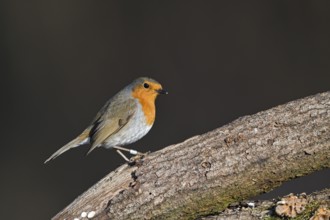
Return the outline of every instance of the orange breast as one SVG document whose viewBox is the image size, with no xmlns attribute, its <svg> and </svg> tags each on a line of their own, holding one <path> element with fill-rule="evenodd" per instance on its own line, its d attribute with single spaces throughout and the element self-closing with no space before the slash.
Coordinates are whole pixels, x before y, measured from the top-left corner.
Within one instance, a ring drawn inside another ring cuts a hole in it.
<svg viewBox="0 0 330 220">
<path fill-rule="evenodd" d="M 133 97 L 138 99 L 142 107 L 142 111 L 144 112 L 146 118 L 146 122 L 148 125 L 152 125 L 154 123 L 155 117 L 155 111 L 156 113 L 155 104 L 155 100 L 157 96 L 157 94 L 150 92 L 146 91 L 143 89 L 135 89 L 132 93 L 132 95 Z"/>
</svg>

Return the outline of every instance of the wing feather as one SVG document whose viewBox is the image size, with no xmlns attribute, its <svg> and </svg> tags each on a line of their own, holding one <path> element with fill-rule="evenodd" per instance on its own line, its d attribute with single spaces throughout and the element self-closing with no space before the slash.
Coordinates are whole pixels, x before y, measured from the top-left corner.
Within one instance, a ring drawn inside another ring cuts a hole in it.
<svg viewBox="0 0 330 220">
<path fill-rule="evenodd" d="M 127 100 L 120 100 L 113 102 L 107 103 L 107 108 L 102 108 L 98 114 L 98 118 L 95 118 L 94 122 L 93 122 L 90 134 L 90 138 L 92 145 L 87 153 L 88 154 L 97 147 L 102 146 L 103 142 L 111 136 L 116 133 L 124 127 L 128 123 L 135 112 L 136 107 L 136 103 L 134 99 L 129 99 Z"/>
</svg>

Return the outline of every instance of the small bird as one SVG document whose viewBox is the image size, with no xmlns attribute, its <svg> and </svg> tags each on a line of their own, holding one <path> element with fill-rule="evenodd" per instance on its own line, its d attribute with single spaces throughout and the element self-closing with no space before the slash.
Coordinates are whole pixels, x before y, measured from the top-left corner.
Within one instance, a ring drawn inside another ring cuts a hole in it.
<svg viewBox="0 0 330 220">
<path fill-rule="evenodd" d="M 135 142 L 145 136 L 152 127 L 155 120 L 155 114 L 156 110 L 155 105 L 155 100 L 159 94 L 168 94 L 156 80 L 145 77 L 140 77 L 124 88 L 111 98 L 106 103 L 97 114 L 91 124 L 77 137 L 58 150 L 45 161 L 44 164 L 57 157 L 70 149 L 86 144 L 90 143 L 91 147 L 87 153 L 88 154 L 96 148 L 100 147 L 116 149 L 119 154 L 127 161 L 130 161 L 128 159 L 120 150 L 127 151 L 134 155 L 141 154 L 135 150 L 124 148 L 122 146 Z"/>
</svg>

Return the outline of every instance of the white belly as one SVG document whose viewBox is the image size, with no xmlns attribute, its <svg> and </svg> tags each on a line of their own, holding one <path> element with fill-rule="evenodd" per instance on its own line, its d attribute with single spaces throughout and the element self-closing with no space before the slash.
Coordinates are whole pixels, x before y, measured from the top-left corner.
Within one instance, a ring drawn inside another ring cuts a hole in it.
<svg viewBox="0 0 330 220">
<path fill-rule="evenodd" d="M 152 127 L 152 125 L 147 125 L 146 123 L 146 119 L 144 113 L 143 113 L 140 105 L 138 105 L 140 109 L 139 108 L 136 112 L 125 126 L 115 134 L 111 135 L 108 139 L 106 139 L 104 145 L 103 143 L 103 147 L 108 148 L 110 148 L 116 146 L 123 146 L 137 141 L 143 137 L 149 132 Z"/>
</svg>

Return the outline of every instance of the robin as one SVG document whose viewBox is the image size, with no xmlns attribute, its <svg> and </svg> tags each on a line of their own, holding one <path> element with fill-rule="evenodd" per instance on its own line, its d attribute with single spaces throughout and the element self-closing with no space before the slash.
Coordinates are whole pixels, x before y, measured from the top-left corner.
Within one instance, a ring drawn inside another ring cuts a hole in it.
<svg viewBox="0 0 330 220">
<path fill-rule="evenodd" d="M 128 162 L 128 158 L 120 151 L 127 151 L 134 155 L 141 154 L 135 150 L 124 148 L 122 146 L 135 142 L 145 136 L 152 127 L 155 119 L 155 103 L 156 97 L 160 94 L 168 94 L 156 80 L 146 77 L 142 77 L 135 80 L 130 84 L 124 88 L 109 100 L 106 103 L 98 113 L 92 122 L 80 135 L 58 150 L 45 161 L 45 163 L 57 157 L 70 149 L 86 144 L 90 143 L 91 145 L 87 155 L 96 148 L 100 147 L 116 149 L 119 154 Z"/>
</svg>

